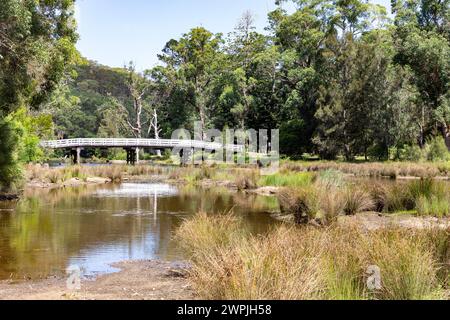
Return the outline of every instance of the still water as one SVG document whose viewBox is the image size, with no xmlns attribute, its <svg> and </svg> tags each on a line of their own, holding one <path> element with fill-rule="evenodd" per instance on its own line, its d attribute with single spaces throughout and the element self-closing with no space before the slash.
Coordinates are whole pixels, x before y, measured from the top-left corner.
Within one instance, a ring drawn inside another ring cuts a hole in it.
<svg viewBox="0 0 450 320">
<path fill-rule="evenodd" d="M 22 200 L 16 204 L 0 202 L 0 279 L 10 279 L 36 278 L 63 274 L 68 266 L 78 265 L 86 276 L 117 271 L 109 264 L 123 260 L 160 259 L 174 261 L 184 259 L 183 253 L 172 238 L 175 231 L 182 221 L 200 210 L 213 214 L 232 210 L 243 217 L 247 227 L 254 233 L 265 233 L 275 222 L 268 212 L 276 210 L 277 204 L 274 198 L 228 192 L 223 189 L 214 189 L 204 190 L 191 187 L 178 187 L 166 184 L 134 183 L 126 183 L 118 185 L 107 185 L 48 190 L 28 190 Z"/>
</svg>

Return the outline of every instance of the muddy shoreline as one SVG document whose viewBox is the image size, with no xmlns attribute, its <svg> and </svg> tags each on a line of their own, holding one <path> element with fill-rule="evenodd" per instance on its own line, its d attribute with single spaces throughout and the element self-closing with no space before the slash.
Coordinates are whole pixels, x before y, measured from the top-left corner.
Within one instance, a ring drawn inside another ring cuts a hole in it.
<svg viewBox="0 0 450 320">
<path fill-rule="evenodd" d="M 184 262 L 168 262 L 156 260 L 146 260 L 142 261 L 124 261 L 111 265 L 122 270 L 120 272 L 100 275 L 94 279 L 81 280 L 81 290 L 69 290 L 66 283 L 67 278 L 53 276 L 42 280 L 30 280 L 20 281 L 10 280 L 0 281 L 0 300 L 191 300 L 196 299 L 195 294 L 187 278 L 188 264 Z"/>
</svg>

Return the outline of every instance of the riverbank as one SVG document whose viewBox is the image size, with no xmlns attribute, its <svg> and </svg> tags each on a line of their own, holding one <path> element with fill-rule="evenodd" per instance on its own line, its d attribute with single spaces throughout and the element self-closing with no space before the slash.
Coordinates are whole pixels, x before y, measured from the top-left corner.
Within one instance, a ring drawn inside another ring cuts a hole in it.
<svg viewBox="0 0 450 320">
<path fill-rule="evenodd" d="M 195 299 L 195 295 L 186 277 L 186 263 L 174 263 L 159 261 L 129 261 L 114 264 L 114 267 L 121 268 L 120 272 L 102 275 L 93 280 L 81 280 L 81 290 L 69 290 L 66 284 L 67 278 L 54 277 L 43 280 L 17 282 L 13 281 L 0 281 L 0 300 L 188 300 Z"/>
<path fill-rule="evenodd" d="M 177 239 L 190 254 L 189 258 L 192 265 L 189 275 L 194 288 L 201 298 L 223 300 L 231 299 L 244 300 L 277 299 L 288 300 L 315 300 L 319 299 L 340 300 L 398 300 L 427 299 L 446 300 L 450 299 L 448 283 L 450 268 L 450 234 L 448 229 L 435 228 L 413 229 L 387 226 L 372 231 L 353 223 L 337 224 L 324 228 L 305 226 L 280 225 L 264 236 L 254 236 L 244 231 L 240 217 L 233 215 L 214 216 L 200 213 L 196 217 L 185 222 L 177 232 Z"/>
</svg>

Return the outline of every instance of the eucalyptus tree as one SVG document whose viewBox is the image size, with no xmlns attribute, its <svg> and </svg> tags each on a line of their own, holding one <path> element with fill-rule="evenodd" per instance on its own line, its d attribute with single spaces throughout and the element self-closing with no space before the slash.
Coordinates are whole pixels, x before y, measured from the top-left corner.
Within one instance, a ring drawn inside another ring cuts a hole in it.
<svg viewBox="0 0 450 320">
<path fill-rule="evenodd" d="M 175 79 L 177 87 L 176 88 L 177 94 L 182 96 L 184 100 L 191 109 L 187 111 L 191 117 L 200 121 L 203 135 L 211 117 L 216 102 L 212 95 L 215 80 L 220 74 L 225 57 L 222 46 L 223 40 L 221 34 L 213 34 L 202 27 L 198 27 L 185 34 L 178 40 L 173 39 L 168 42 L 159 57 L 165 66 L 165 71 L 167 79 Z M 179 105 L 180 110 L 186 107 L 182 105 Z"/>
<path fill-rule="evenodd" d="M 223 76 L 218 82 L 219 94 L 219 101 L 224 113 L 228 113 L 233 120 L 229 119 L 233 123 L 227 123 L 245 130 L 248 116 L 251 109 L 254 105 L 255 99 L 254 95 L 258 80 L 255 74 L 256 59 L 259 54 L 265 51 L 267 44 L 267 37 L 255 31 L 255 19 L 251 11 L 246 11 L 239 21 L 235 29 L 229 36 L 226 47 L 227 55 L 228 59 L 224 69 Z M 224 119 L 220 119 L 224 125 Z M 228 118 L 225 114 L 223 118 Z"/>
<path fill-rule="evenodd" d="M 440 130 L 450 146 L 450 104 L 449 100 L 450 68 L 450 0 L 393 0 L 393 11 L 395 15 L 395 41 L 397 53 L 395 60 L 400 65 L 409 67 L 414 72 L 416 85 L 420 93 L 420 104 L 422 117 L 421 132 L 419 142 L 422 147 L 428 135 L 433 134 L 436 129 Z"/>
</svg>

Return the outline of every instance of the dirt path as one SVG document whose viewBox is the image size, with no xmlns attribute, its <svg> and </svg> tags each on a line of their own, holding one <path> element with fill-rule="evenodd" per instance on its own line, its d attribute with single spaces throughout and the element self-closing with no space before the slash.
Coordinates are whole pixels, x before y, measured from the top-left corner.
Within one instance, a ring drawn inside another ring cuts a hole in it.
<svg viewBox="0 0 450 320">
<path fill-rule="evenodd" d="M 123 271 L 100 276 L 95 280 L 81 280 L 81 290 L 68 290 L 66 284 L 66 279 L 54 278 L 44 280 L 15 283 L 8 281 L 0 281 L 0 300 L 168 300 L 195 299 L 194 293 L 185 276 L 186 264 L 155 261 L 135 261 L 131 262 L 123 262 L 113 265 Z"/>
</svg>

